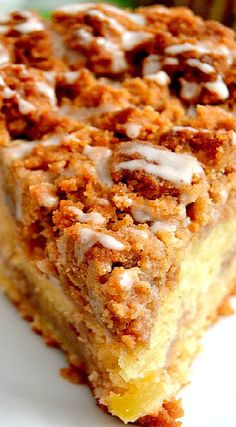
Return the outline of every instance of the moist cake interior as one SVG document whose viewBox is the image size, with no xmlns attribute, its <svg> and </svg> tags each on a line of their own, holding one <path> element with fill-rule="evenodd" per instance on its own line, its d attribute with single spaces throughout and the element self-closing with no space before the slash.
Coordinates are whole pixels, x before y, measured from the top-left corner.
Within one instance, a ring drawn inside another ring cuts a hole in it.
<svg viewBox="0 0 236 427">
<path fill-rule="evenodd" d="M 199 348 L 199 339 L 206 328 L 214 319 L 218 308 L 224 298 L 234 289 L 236 261 L 235 257 L 236 239 L 236 219 L 222 222 L 186 247 L 185 257 L 180 270 L 180 281 L 178 287 L 171 292 L 163 290 L 160 296 L 159 310 L 152 333 L 149 349 L 137 348 L 134 355 L 107 336 L 105 329 L 87 317 L 81 306 L 78 314 L 78 309 L 58 285 L 41 276 L 31 262 L 30 257 L 26 255 L 20 241 L 14 231 L 16 227 L 6 206 L 6 199 L 1 191 L 1 225 L 0 234 L 3 247 L 1 262 L 1 279 L 6 292 L 24 313 L 24 305 L 25 297 L 29 304 L 28 310 L 34 320 L 33 325 L 60 344 L 61 348 L 66 352 L 69 362 L 78 367 L 85 362 L 90 376 L 90 380 L 96 396 L 103 405 L 108 406 L 110 412 L 120 418 L 125 422 L 138 420 L 146 410 L 150 414 L 160 411 L 164 401 L 171 401 L 188 379 L 191 362 Z M 105 373 L 112 376 L 112 392 L 108 382 L 106 389 L 99 393 L 99 385 Z M 127 412 L 127 400 L 130 404 Z"/>
<path fill-rule="evenodd" d="M 5 292 L 37 331 L 42 332 L 47 343 L 57 343 L 66 353 L 70 364 L 84 371 L 98 404 L 126 423 L 133 422 L 146 426 L 178 427 L 181 411 L 176 400 L 179 391 L 188 381 L 191 363 L 199 349 L 199 341 L 206 328 L 215 320 L 219 306 L 235 287 L 236 247 L 236 132 L 235 109 L 236 46 L 234 32 L 215 22 L 205 22 L 185 8 L 144 7 L 132 12 L 104 4 L 68 4 L 55 11 L 48 23 L 31 11 L 12 12 L 2 21 L 0 39 L 0 137 L 1 189 L 0 197 L 1 281 Z"/>
</svg>

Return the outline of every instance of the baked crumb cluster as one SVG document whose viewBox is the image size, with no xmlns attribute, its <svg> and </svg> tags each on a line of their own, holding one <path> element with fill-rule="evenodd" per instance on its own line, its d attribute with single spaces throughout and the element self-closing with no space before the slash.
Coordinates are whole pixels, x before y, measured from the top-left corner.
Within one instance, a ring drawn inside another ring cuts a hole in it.
<svg viewBox="0 0 236 427">
<path fill-rule="evenodd" d="M 15 12 L 2 19 L 0 29 L 1 36 L 0 55 L 1 155 L 6 187 L 14 203 L 11 208 L 17 220 L 22 239 L 37 268 L 48 277 L 55 280 L 60 277 L 65 290 L 75 302 L 87 307 L 111 333 L 130 348 L 137 343 L 148 343 L 155 314 L 158 310 L 159 292 L 165 286 L 174 286 L 183 246 L 189 240 L 229 214 L 234 203 L 236 163 L 236 123 L 234 114 L 236 45 L 233 32 L 217 23 L 204 21 L 183 8 L 168 9 L 160 6 L 139 9 L 133 13 L 121 10 L 111 5 L 87 3 L 64 6 L 54 12 L 51 23 L 44 21 L 31 11 Z"/>
<path fill-rule="evenodd" d="M 231 67 L 235 58 L 234 53 L 235 49 L 234 32 L 215 22 L 205 22 L 200 18 L 194 16 L 192 12 L 183 8 L 175 8 L 169 9 L 159 6 L 138 9 L 135 13 L 129 13 L 105 4 L 97 5 L 88 3 L 77 5 L 65 5 L 55 12 L 53 16 L 54 25 L 63 41 L 64 45 L 74 53 L 70 63 L 75 67 L 82 62 L 96 73 L 100 75 L 113 76 L 129 73 L 136 76 L 144 76 L 150 81 L 154 81 L 161 86 L 170 85 L 186 103 L 200 102 L 206 104 L 212 104 L 226 100 L 229 96 L 229 89 L 226 83 L 231 75 Z"/>
</svg>

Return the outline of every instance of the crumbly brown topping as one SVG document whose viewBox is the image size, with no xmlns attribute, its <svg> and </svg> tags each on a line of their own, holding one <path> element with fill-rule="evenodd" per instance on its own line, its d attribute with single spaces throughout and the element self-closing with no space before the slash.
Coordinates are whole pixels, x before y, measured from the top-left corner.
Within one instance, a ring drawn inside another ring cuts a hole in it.
<svg viewBox="0 0 236 427">
<path fill-rule="evenodd" d="M 38 68 L 45 69 L 50 69 L 56 66 L 58 61 L 52 56 L 52 51 L 50 37 L 47 23 L 40 18 L 37 14 L 31 11 L 18 11 L 10 13 L 5 17 L 1 19 L 1 25 L 0 32 L 3 43 L 7 45 L 11 53 L 10 58 L 10 62 L 17 63 L 17 64 L 21 63 Z"/>
<path fill-rule="evenodd" d="M 181 405 L 181 401 L 179 400 L 174 400 L 169 402 L 164 402 L 163 406 L 160 412 L 155 416 L 156 415 L 145 416 L 138 420 L 138 425 L 146 427 L 180 427 L 182 423 L 178 419 L 184 416 L 184 412 Z"/>
<path fill-rule="evenodd" d="M 82 7 L 68 6 L 63 7 L 54 12 L 54 28 L 61 36 L 66 46 L 74 51 L 84 55 L 83 63 L 95 72 L 101 75 L 121 75 L 127 73 L 134 75 L 144 75 L 150 81 L 154 81 L 162 86 L 171 85 L 185 102 L 190 104 L 200 102 L 206 104 L 213 104 L 223 102 L 229 98 L 229 90 L 226 84 L 226 79 L 230 79 L 235 49 L 234 33 L 230 30 L 215 22 L 205 22 L 200 18 L 193 15 L 189 10 L 182 8 L 175 8 L 169 9 L 159 6 L 138 9 L 135 13 L 123 12 L 104 4 L 97 5 L 90 3 Z M 82 60 L 79 56 L 78 63 Z"/>
<path fill-rule="evenodd" d="M 13 202 L 12 211 L 16 218 L 23 242 L 37 268 L 50 278 L 60 278 L 65 290 L 77 304 L 87 305 L 91 311 L 113 335 L 127 346 L 133 347 L 137 343 L 148 343 L 163 286 L 174 286 L 178 275 L 182 248 L 189 240 L 229 214 L 234 204 L 236 164 L 236 127 L 234 114 L 235 82 L 234 33 L 218 24 L 210 22 L 206 23 L 186 9 L 168 9 L 158 6 L 140 9 L 132 13 L 108 5 L 78 4 L 63 7 L 54 12 L 51 28 L 32 12 L 12 13 L 3 25 L 0 49 L 0 100 L 1 158 L 6 188 Z"/>
</svg>

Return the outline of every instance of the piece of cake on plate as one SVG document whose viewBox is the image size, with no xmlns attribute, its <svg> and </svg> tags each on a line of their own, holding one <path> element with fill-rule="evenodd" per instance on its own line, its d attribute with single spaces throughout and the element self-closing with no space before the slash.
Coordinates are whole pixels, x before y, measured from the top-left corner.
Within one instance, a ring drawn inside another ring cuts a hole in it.
<svg viewBox="0 0 236 427">
<path fill-rule="evenodd" d="M 2 48 L 6 55 L 0 70 L 1 186 L 1 281 L 7 294 L 37 331 L 41 331 L 48 343 L 57 343 L 66 353 L 71 365 L 85 372 L 95 397 L 101 406 L 124 421 L 150 426 L 178 426 L 182 408 L 177 400 L 178 392 L 188 381 L 191 363 L 199 349 L 199 340 L 206 328 L 217 317 L 219 308 L 235 287 L 236 249 L 236 124 L 234 115 L 235 93 L 235 44 L 233 32 L 215 22 L 205 22 L 184 8 L 168 9 L 158 6 L 139 9 L 132 13 L 109 5 L 88 3 L 63 6 L 54 12 L 51 24 L 44 22 L 32 12 L 11 13 L 2 30 Z M 28 55 L 17 56 L 18 43 L 28 49 L 29 35 L 32 45 Z"/>
</svg>

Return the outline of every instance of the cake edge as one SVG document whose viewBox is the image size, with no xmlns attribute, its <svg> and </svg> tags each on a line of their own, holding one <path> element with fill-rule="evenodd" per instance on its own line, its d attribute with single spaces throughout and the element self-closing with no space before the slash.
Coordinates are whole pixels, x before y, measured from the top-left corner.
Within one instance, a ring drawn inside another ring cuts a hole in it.
<svg viewBox="0 0 236 427">
<path fill-rule="evenodd" d="M 48 347 L 57 348 L 63 351 L 67 364 L 67 368 L 61 368 L 60 371 L 61 376 L 73 383 L 86 383 L 89 387 L 94 397 L 95 397 L 92 385 L 88 378 L 85 365 L 82 361 L 80 365 L 74 364 L 70 359 L 70 353 L 68 349 L 68 345 L 61 334 L 54 328 L 53 324 L 48 324 L 44 319 L 42 314 L 24 294 L 24 293 L 17 288 L 12 280 L 4 274 L 4 268 L 0 259 L 0 289 L 13 304 L 22 318 L 29 323 L 32 330 L 35 334 L 40 335 Z M 158 415 L 147 415 L 139 419 L 134 423 L 131 424 L 149 427 L 177 427 L 181 426 L 181 422 L 176 419 L 182 417 L 184 413 L 180 399 L 167 402 L 164 402 L 162 409 L 159 411 Z M 97 406 L 110 415 L 106 406 L 99 404 L 97 398 L 96 400 Z"/>
<path fill-rule="evenodd" d="M 68 349 L 68 344 L 64 339 L 63 335 L 58 332 L 51 322 L 50 324 L 44 319 L 43 315 L 24 294 L 24 293 L 17 288 L 14 283 L 4 272 L 4 267 L 0 259 L 0 289 L 8 298 L 13 304 L 19 313 L 21 317 L 29 323 L 32 330 L 38 335 L 42 336 L 45 344 L 50 347 L 58 348 L 63 351 L 66 359 L 67 367 L 61 368 L 60 372 L 62 377 L 74 383 L 86 383 L 95 397 L 92 385 L 88 378 L 85 364 L 81 362 L 81 364 L 74 364 L 70 358 L 70 352 Z M 157 415 L 147 415 L 137 420 L 134 425 L 149 427 L 180 427 L 183 423 L 178 419 L 183 417 L 184 413 L 181 403 L 181 399 L 175 399 L 177 400 L 165 401 L 161 409 Z M 232 314 L 233 310 L 230 304 L 230 298 L 236 294 L 236 282 L 234 286 L 222 301 L 216 313 L 215 318 L 212 318 L 210 326 L 219 320 L 220 316 L 227 316 Z M 96 403 L 102 410 L 110 415 L 106 406 L 100 405 L 96 398 Z"/>
</svg>

